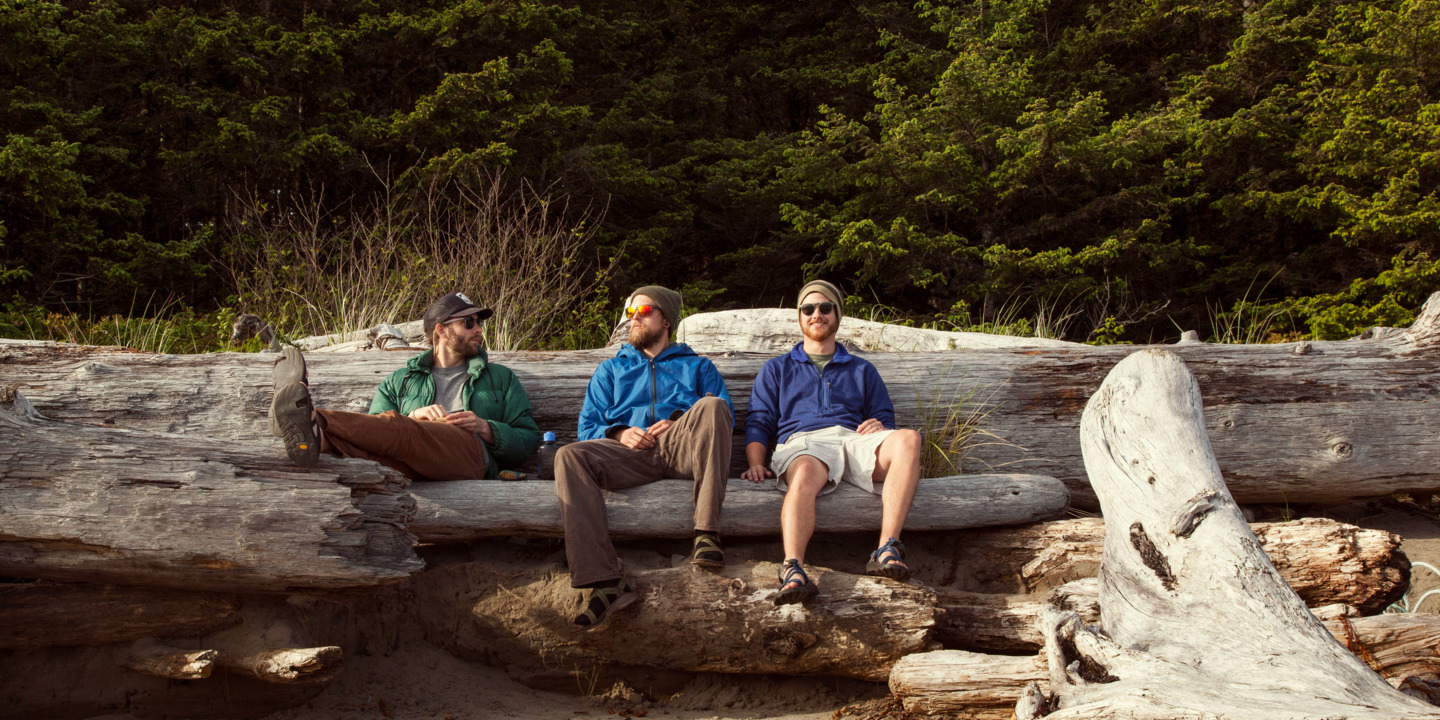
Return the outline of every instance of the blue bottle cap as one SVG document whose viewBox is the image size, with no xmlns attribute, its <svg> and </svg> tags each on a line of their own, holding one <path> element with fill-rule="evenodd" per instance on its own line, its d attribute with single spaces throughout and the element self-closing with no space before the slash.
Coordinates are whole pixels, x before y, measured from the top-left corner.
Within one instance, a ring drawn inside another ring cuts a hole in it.
<svg viewBox="0 0 1440 720">
<path fill-rule="evenodd" d="M 556 436 L 554 432 L 550 431 L 546 431 L 542 437 L 544 442 L 549 443 L 556 441 Z"/>
</svg>

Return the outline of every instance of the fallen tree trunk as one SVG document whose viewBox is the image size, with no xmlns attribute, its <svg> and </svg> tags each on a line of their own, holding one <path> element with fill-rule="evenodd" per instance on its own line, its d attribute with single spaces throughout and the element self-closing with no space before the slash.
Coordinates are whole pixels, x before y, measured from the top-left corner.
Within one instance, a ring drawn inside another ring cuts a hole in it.
<svg viewBox="0 0 1440 720">
<path fill-rule="evenodd" d="M 328 589 L 368 586 L 398 581 L 421 568 L 405 525 L 414 509 L 404 476 L 370 462 L 327 459 L 310 472 L 299 472 L 281 455 L 219 440 L 94 427 L 35 419 L 22 394 L 0 399 L 0 574 L 15 577 L 242 592 L 282 592 L 297 588 Z"/>
<path fill-rule="evenodd" d="M 617 665 L 700 672 L 842 676 L 877 681 L 887 678 L 891 666 L 903 656 L 935 648 L 929 637 L 936 611 L 934 593 L 921 587 L 811 567 L 812 576 L 821 587 L 821 596 L 807 606 L 773 604 L 778 566 L 772 563 L 728 566 L 715 573 L 685 567 L 632 573 L 640 598 L 594 632 L 576 633 L 570 620 L 578 611 L 578 592 L 571 589 L 566 573 L 531 573 L 509 577 L 485 574 L 473 564 L 455 572 L 453 584 L 433 577 L 427 585 L 436 596 L 417 596 L 418 603 L 464 605 L 451 621 L 429 628 L 430 636 L 461 655 L 480 655 L 494 662 L 535 673 L 554 672 L 576 667 Z"/>
<path fill-rule="evenodd" d="M 685 343 L 697 352 L 711 354 L 740 352 L 778 355 L 787 352 L 801 339 L 799 335 L 798 310 L 791 308 L 758 308 L 693 314 L 682 319 L 677 331 L 677 341 Z M 931 330 L 845 317 L 837 330 L 836 339 L 845 344 L 848 349 L 872 352 L 928 352 L 978 349 L 1084 347 L 1079 343 L 1045 338 Z"/>
<path fill-rule="evenodd" d="M 1440 710 L 1399 692 L 1337 642 L 1272 567 L 1226 489 L 1206 437 L 1199 388 L 1178 356 L 1150 349 L 1130 357 L 1116 367 L 1086 407 L 1081 434 L 1087 469 L 1108 521 L 1098 587 L 1104 632 L 1085 626 L 1077 614 L 1047 608 L 1042 618 L 1054 720 L 1100 717 L 1153 718 L 1197 717 L 1234 718 L 1440 718 Z"/>
<path fill-rule="evenodd" d="M 889 678 L 889 687 L 908 713 L 980 720 L 1008 720 L 1014 717 L 1016 704 L 1027 684 L 1038 683 L 1042 689 L 1048 689 L 1048 671 L 1045 658 L 1037 655 L 1019 656 L 994 655 L 956 650 L 940 650 L 907 656 L 895 665 Z"/>
<path fill-rule="evenodd" d="M 1400 549 L 1401 537 L 1382 530 L 1366 529 L 1323 518 L 1308 518 L 1287 522 L 1262 522 L 1250 524 L 1268 556 L 1289 585 L 1310 607 L 1338 602 L 1353 605 L 1366 614 L 1376 614 L 1402 596 L 1409 585 L 1409 561 Z M 1097 574 L 1102 555 L 1105 522 L 1098 518 L 1084 518 L 967 532 L 960 536 L 953 566 L 954 580 L 945 584 L 989 594 L 1027 594 L 1050 589 Z"/>
<path fill-rule="evenodd" d="M 1043 652 L 1039 655 L 997 655 L 948 649 L 907 656 L 893 667 L 889 680 L 890 689 L 909 713 L 1003 720 L 1012 717 L 1026 685 L 1037 682 L 1045 694 L 1050 692 L 1048 666 Z M 1427 684 L 1440 682 L 1440 617 L 1430 615 L 1391 614 L 1328 621 L 1324 624 L 1333 636 L 1392 685 L 1398 688 L 1408 680 Z M 1037 621 L 1043 607 L 1071 608 L 1033 600 L 1029 605 L 1028 620 Z M 1087 625 L 1101 622 L 1097 614 L 1078 613 Z M 1091 592 L 1097 591 L 1094 581 L 1085 583 Z"/>
<path fill-rule="evenodd" d="M 207 678 L 212 674 L 218 653 L 213 650 L 188 651 L 165 646 L 151 641 L 136 643 L 121 660 L 121 666 L 128 670 L 142 674 L 169 679 L 194 680 Z"/>
<path fill-rule="evenodd" d="M 1440 415 L 1428 389 L 1440 382 L 1440 294 L 1436 294 L 1409 331 L 1372 340 L 1246 346 L 1193 343 L 1174 347 L 1205 385 L 1206 424 L 1220 466 L 1234 496 L 1241 502 L 1331 502 L 1403 492 L 1440 492 L 1440 449 L 1431 432 Z M 901 424 L 915 426 L 928 407 L 958 405 L 981 416 L 980 427 L 988 433 L 967 450 L 966 467 L 1020 470 L 1053 476 L 1068 484 L 1075 506 L 1094 507 L 1076 438 L 1080 411 L 1107 371 L 1136 348 L 1078 346 L 867 355 L 887 381 Z M 215 354 L 187 356 L 148 355 L 53 344 L 2 341 L 0 351 L 8 382 L 19 383 L 46 416 L 83 423 L 270 443 L 264 417 L 269 404 L 271 355 Z M 513 369 L 530 394 L 539 426 L 570 440 L 590 374 L 613 350 L 558 353 L 496 353 L 490 358 Z M 312 385 L 321 407 L 365 412 L 380 380 L 405 363 L 408 353 L 317 354 L 310 363 Z M 739 428 L 753 378 L 768 354 L 728 354 L 713 356 L 735 400 Z M 731 467 L 736 476 L 744 468 L 743 436 L 737 433 Z"/>
<path fill-rule="evenodd" d="M 421 542 L 453 542 L 498 535 L 564 536 L 554 482 L 531 482 L 420 482 L 410 487 L 419 507 L 409 528 Z M 922 480 L 905 527 L 909 531 L 940 530 L 1020 524 L 1055 517 L 1065 511 L 1069 495 L 1064 485 L 1053 478 L 1029 475 L 977 475 Z M 612 537 L 692 537 L 694 492 L 691 481 L 668 480 L 607 494 L 607 517 Z M 770 487 L 732 478 L 727 488 L 721 531 L 726 536 L 779 535 L 780 510 L 784 495 Z M 816 503 L 816 530 L 823 532 L 879 531 L 881 515 L 880 497 L 844 484 Z"/>
<path fill-rule="evenodd" d="M 244 674 L 269 683 L 290 684 L 327 682 L 338 673 L 343 656 L 343 650 L 335 645 L 309 648 L 287 648 L 273 649 L 244 654 L 219 653 L 215 663 L 223 669 Z"/>
<path fill-rule="evenodd" d="M 36 582 L 0 584 L 0 649 L 30 649 L 71 646 L 95 646 L 153 637 L 198 636 L 237 624 L 240 600 L 232 595 L 181 592 L 145 588 L 64 583 Z"/>
</svg>

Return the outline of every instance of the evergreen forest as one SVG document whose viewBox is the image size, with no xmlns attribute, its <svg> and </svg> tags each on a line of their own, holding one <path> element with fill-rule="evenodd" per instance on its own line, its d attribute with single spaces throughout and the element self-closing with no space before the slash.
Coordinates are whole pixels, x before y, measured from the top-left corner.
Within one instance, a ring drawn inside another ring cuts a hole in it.
<svg viewBox="0 0 1440 720">
<path fill-rule="evenodd" d="M 825 277 L 848 289 L 850 315 L 941 328 L 1045 335 L 1084 342 L 1166 342 L 1193 328 L 1205 339 L 1229 342 L 1348 338 L 1371 326 L 1405 326 L 1440 281 L 1440 0 L 877 0 L 774 2 L 614 0 L 263 0 L 243 3 L 160 0 L 0 0 L 0 336 L 55 336 L 60 329 L 153 318 L 198 338 L 187 348 L 212 349 L 234 312 L 258 311 L 291 336 L 413 319 L 438 292 L 457 288 L 512 309 L 503 348 L 584 347 L 603 342 L 626 290 L 644 283 L 684 289 L 690 310 L 780 306 L 810 277 Z"/>
</svg>

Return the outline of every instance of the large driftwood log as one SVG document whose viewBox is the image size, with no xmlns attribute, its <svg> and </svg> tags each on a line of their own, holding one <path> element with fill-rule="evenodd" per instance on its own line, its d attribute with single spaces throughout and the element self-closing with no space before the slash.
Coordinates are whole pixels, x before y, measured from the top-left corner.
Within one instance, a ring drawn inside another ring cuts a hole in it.
<svg viewBox="0 0 1440 720">
<path fill-rule="evenodd" d="M 554 482 L 531 482 L 424 482 L 411 485 L 419 507 L 409 527 L 421 542 L 452 542 L 497 535 L 564 536 Z M 1064 485 L 1053 478 L 1029 475 L 979 475 L 922 480 L 905 527 L 909 531 L 939 530 L 1019 524 L 1055 517 L 1065 511 L 1069 495 Z M 691 481 L 667 480 L 607 495 L 607 515 L 611 534 L 616 537 L 690 537 L 693 533 L 694 489 Z M 732 478 L 727 489 L 721 531 L 726 536 L 778 535 L 780 510 L 784 495 L 771 488 Z M 823 532 L 878 531 L 880 524 L 880 497 L 844 484 L 816 503 L 816 529 Z"/>
<path fill-rule="evenodd" d="M 1222 471 L 1235 497 L 1242 502 L 1326 502 L 1409 491 L 1440 491 L 1440 448 L 1432 434 L 1440 416 L 1429 389 L 1440 383 L 1440 297 L 1438 293 L 1409 331 L 1380 339 L 1253 346 L 1190 344 L 1174 347 L 1205 385 L 1206 424 Z M 926 406 L 956 404 L 985 414 L 979 425 L 992 435 L 970 449 L 968 467 L 1039 473 L 1059 478 L 1072 489 L 1072 505 L 1094 506 L 1076 439 L 1080 410 L 1110 367 L 1136 348 L 1083 346 L 868 355 L 888 382 L 901 424 L 916 426 Z M 270 397 L 270 356 L 234 354 L 171 356 L 107 351 L 56 344 L 0 341 L 0 359 L 8 383 L 19 383 L 44 415 L 83 423 L 270 443 L 264 420 Z M 531 396 L 539 425 L 570 440 L 590 374 L 613 350 L 560 353 L 495 353 L 491 359 L 513 368 Z M 310 362 L 313 388 L 322 407 L 364 412 L 380 381 L 409 357 L 406 352 L 317 355 Z M 768 354 L 729 354 L 713 356 L 736 402 L 740 422 L 754 376 Z M 744 460 L 743 450 L 732 455 L 736 476 Z"/>
<path fill-rule="evenodd" d="M 906 711 L 917 714 L 1001 720 L 1011 717 L 1026 685 L 1035 681 L 1045 693 L 1050 691 L 1048 667 L 1045 655 L 997 655 L 949 649 L 907 656 L 893 667 L 889 681 L 891 691 L 900 699 Z M 1408 678 L 1427 684 L 1440 681 L 1440 616 L 1391 614 L 1326 621 L 1325 627 L 1339 641 L 1394 686 L 1400 687 Z M 1047 602 L 1030 600 L 1028 619 L 1036 621 Z M 1099 616 L 1078 612 L 1087 625 L 1100 622 Z M 1098 592 L 1094 581 L 1088 581 L 1089 592 Z M 1088 598 L 1098 609 L 1097 597 Z M 1075 606 L 1056 605 L 1062 609 L 1075 609 Z"/>
<path fill-rule="evenodd" d="M 1055 719 L 1103 717 L 1144 718 L 1353 718 L 1440 717 L 1440 710 L 1396 690 L 1333 638 L 1273 568 L 1226 489 L 1207 439 L 1199 389 L 1182 361 L 1172 353 L 1147 349 L 1120 362 L 1086 406 L 1081 435 L 1087 469 L 1108 521 L 1099 592 L 1104 632 L 1085 626 L 1077 614 L 1048 608 L 1042 617 Z"/>
<path fill-rule="evenodd" d="M 799 340 L 798 310 L 791 308 L 765 308 L 702 313 L 686 316 L 678 327 L 676 339 L 689 345 L 697 352 L 710 354 L 736 352 L 776 355 L 789 351 Z M 928 352 L 977 349 L 1083 347 L 1079 343 L 1043 338 L 931 330 L 844 317 L 835 337 L 848 348 L 874 352 Z"/>
<path fill-rule="evenodd" d="M 233 595 L 182 592 L 145 588 L 64 583 L 36 582 L 0 584 L 0 649 L 34 649 L 46 647 L 102 645 L 152 637 L 197 636 L 237 624 L 240 601 Z"/>
<path fill-rule="evenodd" d="M 1293 521 L 1252 523 L 1251 528 L 1281 575 L 1309 606 L 1343 602 L 1361 609 L 1364 614 L 1376 614 L 1401 597 L 1409 584 L 1409 561 L 1400 549 L 1401 537 L 1385 531 L 1361 528 L 1329 519 L 1307 518 Z M 967 532 L 958 543 L 951 584 L 969 590 L 988 593 L 1030 593 L 1047 590 L 1078 579 L 1096 576 L 1101 561 L 1105 524 L 1100 518 L 1082 518 Z"/>
<path fill-rule="evenodd" d="M 454 618 L 454 624 L 430 629 L 433 635 L 461 654 L 476 654 L 530 671 L 602 664 L 703 672 L 845 676 L 877 681 L 887 678 L 891 666 L 903 656 L 937 647 L 928 639 L 935 615 L 935 595 L 924 587 L 810 567 L 822 594 L 809 605 L 774 606 L 772 599 L 778 588 L 776 564 L 729 565 L 717 573 L 683 567 L 632 573 L 641 597 L 594 632 L 577 633 L 569 622 L 578 611 L 578 593 L 570 588 L 568 574 L 552 572 L 540 577 L 533 569 L 510 577 L 485 574 L 473 564 L 460 571 L 456 586 L 432 578 L 433 602 L 454 605 L 458 599 L 468 611 Z M 432 602 L 422 594 L 418 602 Z"/>
<path fill-rule="evenodd" d="M 1035 682 L 1044 690 L 1049 682 L 1045 657 L 1033 655 L 1007 656 L 952 650 L 940 650 L 907 656 L 893 667 L 889 680 L 889 687 L 908 713 L 980 720 L 1008 720 L 1015 716 L 1016 703 L 1025 687 Z"/>
<path fill-rule="evenodd" d="M 89 426 L 34 419 L 22 394 L 0 398 L 0 551 L 0 574 L 16 577 L 243 592 L 367 586 L 397 581 L 422 568 L 405 525 L 414 509 L 404 476 L 370 462 L 327 459 L 311 472 L 299 472 L 282 457 L 233 442 Z"/>
</svg>

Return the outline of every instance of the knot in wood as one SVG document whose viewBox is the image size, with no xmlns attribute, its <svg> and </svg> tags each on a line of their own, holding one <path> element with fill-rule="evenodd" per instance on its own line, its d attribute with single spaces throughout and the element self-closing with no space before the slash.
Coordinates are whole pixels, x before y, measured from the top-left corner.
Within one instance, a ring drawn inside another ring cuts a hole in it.
<svg viewBox="0 0 1440 720">
<path fill-rule="evenodd" d="M 771 627 L 765 630 L 762 635 L 762 644 L 767 654 L 793 660 L 818 641 L 818 637 L 814 634 L 787 629 Z"/>
<path fill-rule="evenodd" d="M 1131 543 L 1139 553 L 1142 563 L 1153 572 L 1167 590 L 1174 590 L 1176 583 L 1175 579 L 1169 567 L 1167 558 L 1161 553 L 1148 536 L 1142 524 L 1137 522 L 1132 524 L 1129 531 Z"/>
<path fill-rule="evenodd" d="M 1340 441 L 1333 444 L 1331 448 L 1332 452 L 1338 457 L 1343 458 L 1349 458 L 1353 456 L 1354 449 L 1351 443 L 1344 441 Z"/>
<path fill-rule="evenodd" d="M 1236 423 L 1233 419 L 1225 419 L 1221 424 L 1223 429 L 1229 430 L 1234 428 Z"/>
</svg>

